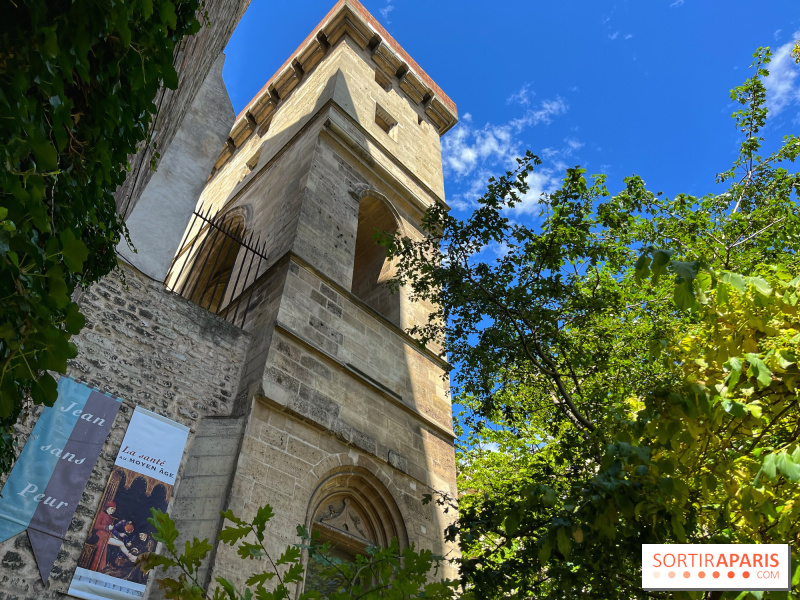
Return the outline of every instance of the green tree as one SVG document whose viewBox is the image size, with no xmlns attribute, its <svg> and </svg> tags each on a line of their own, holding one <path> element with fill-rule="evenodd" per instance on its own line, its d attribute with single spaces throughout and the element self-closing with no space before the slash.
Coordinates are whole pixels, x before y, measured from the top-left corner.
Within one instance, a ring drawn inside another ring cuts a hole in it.
<svg viewBox="0 0 800 600">
<path fill-rule="evenodd" d="M 368 547 L 365 555 L 358 555 L 353 563 L 333 557 L 330 542 L 320 544 L 300 525 L 296 531 L 302 543 L 290 546 L 276 559 L 272 558 L 264 545 L 267 524 L 274 515 L 270 505 L 259 509 L 251 521 L 240 520 L 230 510 L 222 513 L 229 523 L 220 533 L 218 542 L 237 547 L 237 554 L 245 561 L 254 561 L 262 569 L 247 578 L 243 590 L 222 576 L 216 579 L 217 586 L 211 594 L 198 581 L 197 574 L 202 562 L 213 548 L 207 539 L 187 541 L 182 552 L 175 545 L 179 533 L 169 515 L 153 509 L 149 522 L 156 528 L 155 539 L 164 545 L 165 555 L 149 554 L 141 558 L 145 570 L 160 568 L 164 571 L 175 569 L 178 573 L 177 579 L 168 576 L 157 581 L 168 599 L 178 600 L 202 600 L 210 597 L 216 600 L 288 600 L 294 597 L 294 587 L 303 581 L 305 570 L 301 560 L 303 549 L 307 552 L 306 566 L 313 558 L 320 567 L 318 576 L 330 582 L 333 589 L 325 598 L 329 600 L 408 600 L 412 598 L 425 598 L 433 600 L 449 600 L 455 597 L 456 582 L 434 579 L 444 559 L 427 550 L 418 552 L 412 547 L 400 550 L 395 539 L 388 548 Z M 322 597 L 318 591 L 305 591 L 297 597 L 302 600 Z"/>
<path fill-rule="evenodd" d="M 390 255 L 400 258 L 396 284 L 408 284 L 416 295 L 442 308 L 414 332 L 424 341 L 439 340 L 456 371 L 454 393 L 465 409 L 458 422 L 467 441 L 460 446 L 460 519 L 448 532 L 460 541 L 462 585 L 477 598 L 572 598 L 719 597 L 719 593 L 647 593 L 640 589 L 641 544 L 673 542 L 791 542 L 800 536 L 800 470 L 797 348 L 800 343 L 796 306 L 800 292 L 798 174 L 785 168 L 800 154 L 800 139 L 790 135 L 776 152 L 760 156 L 767 114 L 764 83 L 771 52 L 761 49 L 754 55 L 753 76 L 731 93 L 742 108 L 732 115 L 743 136 L 739 156 L 731 168 L 717 176 L 720 191 L 700 197 L 680 194 L 671 199 L 648 191 L 640 177 L 628 177 L 620 194 L 609 195 L 603 175 L 587 180 L 583 168 L 568 169 L 561 189 L 540 199 L 540 215 L 535 227 L 513 221 L 511 209 L 528 190 L 527 178 L 540 160 L 528 153 L 517 170 L 491 181 L 474 214 L 462 222 L 435 205 L 424 218 L 427 240 L 386 239 Z"/>
<path fill-rule="evenodd" d="M 71 297 L 76 288 L 96 281 L 116 266 L 115 247 L 125 232 L 112 192 L 125 180 L 128 155 L 147 139 L 156 106 L 152 103 L 162 83 L 174 90 L 178 79 L 172 63 L 176 43 L 199 29 L 199 0 L 112 0 L 101 4 L 92 0 L 19 0 L 5 3 L 0 28 L 0 299 L 0 471 L 8 470 L 13 459 L 13 424 L 26 401 L 51 405 L 57 396 L 55 381 L 46 371 L 64 372 L 67 360 L 77 354 L 69 338 L 81 330 L 85 320 Z"/>
</svg>

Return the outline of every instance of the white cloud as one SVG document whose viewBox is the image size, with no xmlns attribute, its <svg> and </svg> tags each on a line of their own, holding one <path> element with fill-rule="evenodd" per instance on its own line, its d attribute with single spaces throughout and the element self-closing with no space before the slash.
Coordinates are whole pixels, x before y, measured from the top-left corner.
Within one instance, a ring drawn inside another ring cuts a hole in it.
<svg viewBox="0 0 800 600">
<path fill-rule="evenodd" d="M 395 8 L 394 3 L 393 5 L 394 0 L 387 0 L 387 4 L 383 8 L 379 9 L 379 11 L 384 21 L 388 24 L 392 22 L 389 19 L 389 15 Z"/>
<path fill-rule="evenodd" d="M 542 101 L 537 109 L 529 109 L 523 116 L 510 121 L 509 125 L 518 131 L 522 130 L 526 127 L 551 123 L 554 117 L 564 114 L 567 110 L 568 106 L 564 100 L 559 97 L 554 99 Z"/>
<path fill-rule="evenodd" d="M 791 52 L 795 43 L 789 42 L 779 47 L 775 52 L 771 63 L 767 66 L 770 73 L 764 81 L 767 89 L 767 107 L 772 115 L 776 116 L 791 106 L 800 107 L 800 67 L 796 64 Z M 793 35 L 792 39 L 800 38 L 800 30 Z M 800 110 L 797 114 L 800 118 Z"/>
<path fill-rule="evenodd" d="M 568 109 L 567 103 L 559 96 L 532 104 L 528 95 L 529 105 L 523 114 L 503 124 L 486 124 L 481 127 L 475 126 L 469 112 L 462 116 L 461 122 L 442 139 L 442 156 L 446 177 L 457 185 L 457 193 L 448 195 L 448 202 L 456 210 L 465 211 L 475 208 L 477 198 L 485 192 L 487 180 L 494 174 L 517 168 L 516 159 L 524 154 L 525 146 L 523 139 L 525 130 L 532 127 L 549 124 L 556 118 L 566 113 Z M 556 149 L 548 148 L 540 153 L 549 164 L 537 166 L 528 178 L 530 189 L 511 211 L 515 215 L 535 214 L 542 193 L 550 193 L 559 187 L 562 172 L 566 165 L 562 159 L 581 149 L 585 145 L 574 137 L 564 138 L 564 146 Z M 504 249 L 496 249 L 499 257 Z"/>
<path fill-rule="evenodd" d="M 779 41 L 783 30 L 780 28 L 774 32 L 773 36 L 776 41 Z"/>
<path fill-rule="evenodd" d="M 676 0 L 670 4 L 670 8 L 677 8 L 683 6 L 685 2 L 685 0 Z"/>
<path fill-rule="evenodd" d="M 445 171 L 461 177 L 469 176 L 478 168 L 484 166 L 501 166 L 505 168 L 515 165 L 514 159 L 521 154 L 521 141 L 515 136 L 527 127 L 550 123 L 555 117 L 565 113 L 569 106 L 559 97 L 540 102 L 535 108 L 530 108 L 521 116 L 501 125 L 487 124 L 481 128 L 473 127 L 471 118 L 462 117 L 462 121 L 446 136 L 442 139 L 442 152 Z"/>
<path fill-rule="evenodd" d="M 518 104 L 523 106 L 527 106 L 531 103 L 531 98 L 535 96 L 535 92 L 532 92 L 530 88 L 532 84 L 526 83 L 515 93 L 509 96 L 506 101 L 507 104 Z"/>
<path fill-rule="evenodd" d="M 634 36 L 635 35 L 629 33 L 625 35 L 624 38 L 625 41 L 632 39 Z"/>
<path fill-rule="evenodd" d="M 575 138 L 565 138 L 564 141 L 565 145 L 561 148 L 546 147 L 540 153 L 542 157 L 548 160 L 556 162 L 556 166 L 564 165 L 563 159 L 571 156 L 577 151 L 583 148 L 586 144 Z"/>
<path fill-rule="evenodd" d="M 557 190 L 561 183 L 561 176 L 556 174 L 562 171 L 559 164 L 552 168 L 545 168 L 539 167 L 533 172 L 529 174 L 527 181 L 530 189 L 512 209 L 514 213 L 532 215 L 536 214 L 541 198 L 542 194 L 549 194 Z"/>
<path fill-rule="evenodd" d="M 619 35 L 619 31 L 615 31 L 607 36 L 611 40 L 616 40 Z"/>
</svg>

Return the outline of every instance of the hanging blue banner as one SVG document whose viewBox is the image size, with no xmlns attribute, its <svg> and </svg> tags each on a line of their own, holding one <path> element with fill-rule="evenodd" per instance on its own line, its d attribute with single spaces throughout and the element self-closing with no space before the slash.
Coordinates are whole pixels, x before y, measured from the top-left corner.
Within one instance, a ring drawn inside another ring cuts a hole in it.
<svg viewBox="0 0 800 600">
<path fill-rule="evenodd" d="M 116 416 L 121 400 L 63 376 L 58 383 L 58 398 L 54 406 L 44 409 L 9 476 L 0 499 L 0 543 L 27 529 L 42 580 L 46 582 L 89 477 Z"/>
</svg>

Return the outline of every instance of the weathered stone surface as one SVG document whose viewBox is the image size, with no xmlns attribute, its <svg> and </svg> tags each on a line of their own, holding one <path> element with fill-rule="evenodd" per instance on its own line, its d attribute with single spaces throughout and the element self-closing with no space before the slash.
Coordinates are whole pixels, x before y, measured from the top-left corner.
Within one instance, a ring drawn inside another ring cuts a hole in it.
<svg viewBox="0 0 800 600">
<path fill-rule="evenodd" d="M 132 169 L 125 182 L 115 193 L 118 211 L 126 217 L 130 214 L 153 175 L 149 165 L 156 149 L 164 156 L 181 125 L 209 71 L 225 47 L 234 29 L 249 5 L 250 0 L 207 0 L 204 7 L 208 14 L 207 25 L 177 48 L 174 64 L 178 73 L 179 83 L 177 90 L 162 89 L 154 101 L 159 108 L 152 144 L 131 158 Z"/>
<path fill-rule="evenodd" d="M 130 268 L 122 267 L 125 282 L 115 273 L 88 289 L 79 301 L 87 322 L 86 328 L 75 340 L 79 350 L 79 357 L 69 362 L 67 373 L 77 379 L 121 397 L 123 403 L 77 509 L 47 586 L 42 585 L 25 532 L 0 546 L 0 596 L 43 599 L 60 597 L 68 588 L 81 550 L 134 408 L 140 406 L 182 423 L 193 430 L 181 470 L 182 479 L 207 478 L 217 485 L 206 486 L 206 495 L 194 503 L 183 499 L 198 499 L 196 490 L 177 494 L 182 503 L 172 513 L 180 519 L 201 507 L 204 516 L 217 510 L 213 523 L 183 521 L 185 531 L 213 531 L 219 522 L 218 511 L 227 498 L 231 475 L 243 426 L 242 419 L 203 418 L 207 416 L 229 416 L 233 409 L 233 400 L 250 338 L 248 334 L 193 304 L 166 291 L 162 286 Z M 21 447 L 36 418 L 28 418 L 18 425 Z M 202 458 L 219 462 L 216 474 L 207 462 L 195 471 L 189 464 Z M 227 483 L 221 487 L 216 475 L 223 476 Z M 33 412 L 35 417 L 42 411 L 38 406 Z M 182 490 L 180 479 L 176 489 Z"/>
<path fill-rule="evenodd" d="M 276 516 L 267 527 L 267 549 L 275 557 L 296 540 L 296 526 L 317 527 L 327 492 L 337 491 L 331 506 L 348 494 L 361 494 L 401 543 L 453 554 L 442 534 L 453 515 L 421 502 L 422 495 L 437 490 L 456 496 L 451 407 L 444 365 L 434 347 L 422 350 L 404 330 L 426 320 L 433 306 L 410 301 L 406 290 L 391 296 L 384 286 L 393 266 L 370 244 L 373 225 L 388 226 L 417 239 L 424 208 L 444 199 L 438 126 L 427 117 L 423 93 L 441 94 L 417 66 L 402 82 L 384 67 L 391 62 L 413 63 L 392 40 L 393 58 L 363 43 L 364 31 L 387 41 L 383 31 L 356 1 L 341 0 L 321 25 L 298 52 L 299 69 L 289 64 L 266 89 L 274 91 L 268 102 L 259 101 L 234 126 L 226 151 L 199 199 L 202 209 L 239 211 L 246 233 L 263 239 L 266 258 L 244 277 L 253 294 L 242 330 L 177 296 L 133 269 L 125 268 L 127 287 L 114 275 L 87 290 L 80 302 L 88 325 L 76 341 L 80 354 L 68 367 L 71 375 L 126 399 L 88 485 L 47 588 L 40 583 L 24 534 L 0 547 L 0 595 L 48 599 L 66 590 L 133 408 L 138 404 L 192 428 L 171 508 L 183 536 L 214 537 L 221 525 L 218 511 L 227 508 L 248 519 L 264 504 L 271 504 Z M 248 574 L 232 547 L 219 545 L 200 572 L 204 582 L 221 575 L 241 584 Z M 394 124 L 389 134 L 376 119 L 378 104 Z M 333 44 L 324 44 L 326 32 L 335 32 Z M 19 429 L 23 440 L 32 420 Z"/>
<path fill-rule="evenodd" d="M 218 149 L 228 137 L 229 130 L 234 120 L 234 111 L 222 78 L 224 55 L 220 53 L 185 115 L 181 126 L 160 161 L 157 170 L 142 193 L 136 205 L 130 211 L 126 220 L 131 240 L 138 252 L 134 253 L 124 239 L 116 248 L 123 258 L 154 279 L 163 281 L 181 241 L 174 233 L 176 223 L 185 223 L 189 221 L 207 177 L 217 159 Z"/>
</svg>

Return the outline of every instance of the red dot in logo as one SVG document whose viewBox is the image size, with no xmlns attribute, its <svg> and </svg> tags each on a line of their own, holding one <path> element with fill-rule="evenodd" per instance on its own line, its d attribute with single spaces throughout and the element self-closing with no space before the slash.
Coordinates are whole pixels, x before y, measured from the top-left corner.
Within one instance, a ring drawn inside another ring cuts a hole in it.
<svg viewBox="0 0 800 600">
<path fill-rule="evenodd" d="M 669 578 L 675 578 L 676 575 L 674 571 L 670 571 L 668 574 Z"/>
<path fill-rule="evenodd" d="M 714 571 L 712 574 L 713 577 L 715 578 L 719 578 L 720 576 L 720 575 L 719 571 Z"/>
<path fill-rule="evenodd" d="M 742 573 L 742 576 L 746 579 L 750 577 L 750 573 L 747 571 L 746 571 Z"/>
<path fill-rule="evenodd" d="M 703 577 L 704 579 L 706 575 L 704 571 L 699 571 L 698 576 L 702 579 Z"/>
<path fill-rule="evenodd" d="M 727 575 L 729 579 L 730 577 L 731 579 L 735 577 L 735 573 L 733 571 L 729 571 Z"/>
<path fill-rule="evenodd" d="M 690 576 L 690 572 L 688 571 L 684 571 L 683 576 L 685 578 L 689 578 Z"/>
</svg>

